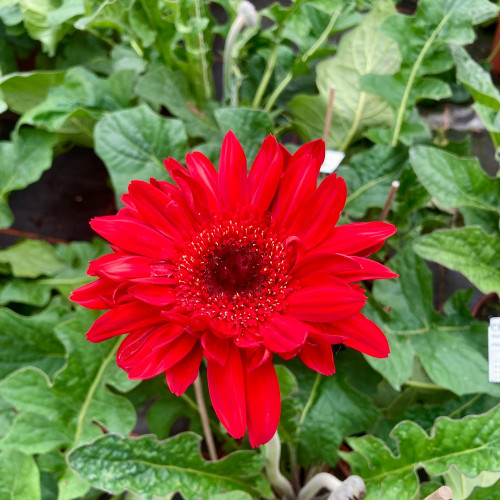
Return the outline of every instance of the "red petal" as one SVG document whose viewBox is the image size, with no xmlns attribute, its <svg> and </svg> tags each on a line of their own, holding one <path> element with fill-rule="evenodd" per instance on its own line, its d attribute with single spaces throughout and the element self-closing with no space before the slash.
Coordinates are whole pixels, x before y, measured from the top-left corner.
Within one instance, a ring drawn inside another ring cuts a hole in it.
<svg viewBox="0 0 500 500">
<path fill-rule="evenodd" d="M 127 251 L 140 255 L 161 259 L 170 259 L 175 253 L 170 240 L 162 234 L 143 223 L 131 218 L 120 218 L 116 216 L 105 216 L 96 218 L 91 221 L 92 228 L 99 234 L 113 244 Z"/>
<path fill-rule="evenodd" d="M 211 212 L 209 202 L 207 196 L 209 193 L 204 189 L 203 185 L 193 178 L 186 168 L 176 160 L 172 158 L 164 159 L 164 164 L 171 176 L 179 187 L 181 188 L 187 203 L 192 212 L 195 214 L 201 211 L 204 216 L 209 216 Z"/>
<path fill-rule="evenodd" d="M 261 324 L 260 333 L 264 339 L 264 344 L 266 348 L 273 352 L 280 353 L 291 353 L 295 351 L 304 344 L 307 336 L 307 328 L 305 324 L 292 317 L 275 314 Z"/>
<path fill-rule="evenodd" d="M 128 290 L 128 293 L 145 303 L 155 306 L 160 307 L 175 303 L 177 299 L 176 295 L 173 289 L 169 286 L 145 284 L 132 285 Z"/>
<path fill-rule="evenodd" d="M 255 208 L 256 214 L 261 215 L 267 210 L 275 195 L 281 176 L 283 168 L 283 156 L 275 137 L 270 135 L 264 141 L 252 165 L 249 175 L 250 202 Z"/>
<path fill-rule="evenodd" d="M 158 308 L 152 307 L 141 302 L 129 302 L 118 306 L 99 317 L 94 323 L 87 333 L 87 339 L 92 342 L 98 342 L 142 328 L 148 327 L 156 324 L 164 322 L 164 318 L 161 316 Z"/>
<path fill-rule="evenodd" d="M 299 354 L 300 359 L 311 369 L 325 375 L 332 375 L 335 371 L 332 349 L 330 343 L 317 340 L 313 343 L 307 342 L 305 343 Z"/>
<path fill-rule="evenodd" d="M 308 323 L 308 338 L 315 342 L 318 341 L 322 342 L 326 342 L 329 344 L 341 344 L 346 339 L 345 335 L 340 334 L 340 332 L 332 328 L 332 324 L 328 323 Z"/>
<path fill-rule="evenodd" d="M 252 349 L 248 349 L 246 352 L 246 357 L 247 359 L 246 364 L 246 368 L 248 372 L 259 367 L 270 358 L 272 354 L 268 349 L 261 345 L 259 347 Z"/>
<path fill-rule="evenodd" d="M 222 145 L 219 166 L 218 184 L 220 208 L 232 212 L 239 206 L 247 204 L 249 198 L 247 174 L 247 166 L 245 154 L 238 140 L 231 130 L 226 135 Z"/>
<path fill-rule="evenodd" d="M 316 251 L 328 251 L 332 253 L 338 253 L 346 255 L 357 255 L 363 257 L 375 252 L 381 248 L 387 238 L 394 234 L 397 230 L 393 225 L 383 222 L 361 222 L 336 227 L 329 238 L 318 247 Z"/>
<path fill-rule="evenodd" d="M 342 322 L 332 324 L 331 328 L 336 330 L 340 335 L 344 335 L 347 339 L 343 341 L 345 345 L 371 356 L 378 358 L 383 358 L 388 357 L 390 351 L 388 342 L 382 330 L 373 322 L 360 313 L 358 313 L 347 320 Z"/>
<path fill-rule="evenodd" d="M 230 435 L 238 439 L 244 435 L 246 428 L 246 417 L 245 384 L 243 368 L 240 352 L 238 348 L 232 345 L 230 351 L 226 364 L 223 366 L 214 361 L 207 360 L 207 372 L 208 384 L 211 400 L 215 411 L 219 419 Z"/>
<path fill-rule="evenodd" d="M 110 282 L 106 280 L 98 279 L 95 281 L 78 288 L 72 292 L 69 298 L 72 301 L 79 304 L 84 307 L 97 310 L 105 309 L 109 309 L 112 302 L 111 298 L 117 286 L 117 283 Z"/>
<path fill-rule="evenodd" d="M 127 371 L 136 364 L 140 363 L 141 359 L 146 358 L 150 353 L 158 348 L 170 343 L 185 332 L 184 327 L 171 323 L 156 327 L 137 330 L 127 335 L 118 349 L 116 358 L 118 366 Z"/>
<path fill-rule="evenodd" d="M 120 253 L 112 253 L 101 257 L 89 263 L 88 274 L 106 277 L 112 280 L 132 279 L 142 277 L 150 277 L 152 273 L 151 265 L 157 261 L 152 258 Z"/>
<path fill-rule="evenodd" d="M 172 340 L 162 342 L 157 335 L 146 341 L 142 346 L 139 353 L 135 356 L 133 360 L 127 360 L 126 370 L 130 379 L 146 379 L 154 377 L 172 367 L 189 354 L 198 341 L 196 338 L 186 333 L 185 333 Z"/>
<path fill-rule="evenodd" d="M 385 266 L 377 262 L 361 257 L 352 257 L 353 260 L 358 263 L 360 267 L 359 269 L 343 270 L 336 273 L 336 275 L 347 282 L 366 280 L 398 278 L 398 274 L 393 272 Z"/>
<path fill-rule="evenodd" d="M 207 200 L 211 213 L 218 213 L 217 178 L 217 172 L 214 166 L 206 156 L 199 152 L 194 152 L 186 156 L 186 163 L 193 178 L 197 180 L 199 184 L 203 186 Z"/>
<path fill-rule="evenodd" d="M 312 252 L 307 252 L 303 258 L 298 259 L 291 272 L 294 278 L 298 279 L 302 282 L 303 279 L 307 280 L 311 275 L 317 273 L 338 275 L 347 271 L 352 271 L 361 270 L 361 264 L 356 261 L 353 257 L 349 257 L 344 255 Z"/>
<path fill-rule="evenodd" d="M 283 157 L 283 171 L 287 171 L 286 170 L 290 164 L 291 160 L 293 156 L 288 150 L 286 147 L 281 144 L 279 144 L 280 149 Z"/>
<path fill-rule="evenodd" d="M 133 200 L 135 200 L 135 205 L 140 212 L 144 220 L 150 225 L 160 231 L 171 239 L 177 239 L 181 236 L 167 219 L 165 209 L 173 200 L 166 193 L 146 182 L 140 181 L 132 181 L 129 186 L 129 192 Z"/>
<path fill-rule="evenodd" d="M 230 345 L 230 341 L 226 339 L 222 339 L 217 337 L 209 331 L 208 331 L 203 334 L 201 340 L 202 346 L 204 350 L 204 354 L 206 358 L 216 362 L 222 365 L 226 364 L 229 355 Z"/>
<path fill-rule="evenodd" d="M 337 321 L 347 318 L 360 311 L 367 299 L 358 292 L 339 280 L 334 284 L 313 286 L 300 289 L 289 296 L 287 300 L 288 304 L 287 313 L 298 319 L 306 321 L 321 322 Z"/>
<path fill-rule="evenodd" d="M 347 189 L 344 180 L 333 174 L 325 179 L 320 185 L 308 204 L 307 211 L 309 215 L 305 223 L 303 240 L 307 247 L 311 248 L 317 245 L 327 237 L 332 231 L 339 218 L 346 201 L 347 193 Z"/>
<path fill-rule="evenodd" d="M 270 441 L 277 429 L 280 415 L 281 405 L 280 391 L 277 376 L 271 358 L 253 370 L 246 370 L 245 377 L 246 413 L 249 440 L 252 447 L 257 447 Z"/>
<path fill-rule="evenodd" d="M 290 228 L 293 224 L 294 227 L 300 226 L 300 222 L 307 216 L 304 207 L 316 190 L 317 175 L 315 163 L 312 156 L 307 156 L 302 156 L 298 162 L 292 159 L 292 163 L 283 175 L 278 190 L 276 201 L 276 205 L 273 211 L 272 218 L 278 230 L 291 232 Z"/>
<path fill-rule="evenodd" d="M 171 392 L 179 396 L 184 393 L 189 386 L 194 382 L 198 374 L 203 354 L 203 350 L 199 342 L 197 343 L 191 352 L 178 363 L 166 371 L 166 380 Z"/>
</svg>

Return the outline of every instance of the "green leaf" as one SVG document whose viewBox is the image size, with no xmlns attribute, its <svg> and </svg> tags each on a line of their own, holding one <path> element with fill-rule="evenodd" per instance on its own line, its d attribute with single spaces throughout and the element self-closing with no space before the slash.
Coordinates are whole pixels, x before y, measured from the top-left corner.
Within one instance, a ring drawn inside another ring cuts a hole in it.
<svg viewBox="0 0 500 500">
<path fill-rule="evenodd" d="M 54 56 L 57 44 L 70 29 L 70 25 L 64 22 L 77 15 L 82 14 L 85 12 L 83 0 L 64 0 L 61 2 L 54 0 L 19 0 L 19 4 L 22 12 L 25 26 L 31 38 L 41 41 L 44 49 L 51 57 Z"/>
<path fill-rule="evenodd" d="M 371 301 L 365 309 L 366 314 L 380 326 L 389 339 L 391 350 L 395 347 L 394 356 L 378 360 L 366 357 L 369 364 L 387 378 L 396 390 L 404 382 L 423 388 L 428 385 L 428 380 L 407 380 L 412 374 L 414 355 L 418 357 L 431 381 L 437 384 L 434 389 L 441 387 L 452 391 L 459 395 L 481 392 L 499 396 L 500 388 L 495 384 L 488 382 L 488 363 L 480 346 L 487 337 L 487 325 L 472 318 L 464 303 L 457 306 L 446 304 L 446 316 L 440 316 L 433 308 L 432 285 L 432 275 L 423 261 L 415 255 L 411 247 L 407 247 L 389 261 L 389 267 L 400 274 L 399 280 L 376 281 L 373 287 L 373 295 L 379 305 Z M 467 374 L 463 370 L 463 359 L 467 359 Z"/>
<path fill-rule="evenodd" d="M 464 48 L 455 45 L 452 49 L 452 53 L 456 66 L 456 75 L 458 80 L 465 85 L 470 92 L 475 102 L 479 103 L 496 111 L 500 111 L 500 93 L 493 83 L 490 73 L 486 71 L 477 63 L 472 59 Z"/>
<path fill-rule="evenodd" d="M 478 103 L 473 104 L 473 108 L 476 112 L 488 131 L 492 139 L 495 148 L 500 148 L 500 113 L 486 106 L 482 105 Z"/>
<path fill-rule="evenodd" d="M 66 71 L 34 71 L 23 73 L 12 73 L 7 75 L 0 79 L 0 90 L 3 94 L 3 98 L 11 110 L 18 114 L 22 114 L 45 99 L 50 88 L 62 84 Z"/>
<path fill-rule="evenodd" d="M 474 477 L 483 471 L 500 471 L 500 406 L 483 415 L 469 417 L 455 421 L 448 418 L 438 418 L 429 435 L 413 422 L 406 421 L 399 424 L 393 429 L 391 435 L 397 442 L 397 455 L 393 454 L 382 441 L 371 436 L 347 439 L 353 450 L 351 453 L 342 453 L 343 458 L 350 463 L 353 473 L 362 476 L 367 487 L 366 500 L 378 498 L 396 498 L 400 500 L 410 500 L 416 497 L 419 485 L 417 469 L 423 467 L 430 476 L 445 474 L 452 465 L 469 477 Z"/>
<path fill-rule="evenodd" d="M 70 466 L 95 487 L 116 493 L 128 489 L 147 499 L 179 491 L 186 500 L 207 499 L 220 492 L 239 490 L 249 493 L 253 498 L 270 497 L 270 490 L 261 473 L 265 461 L 263 455 L 254 451 L 237 451 L 216 462 L 206 462 L 200 454 L 200 437 L 191 433 L 184 433 L 159 443 L 153 436 L 146 436 L 136 439 L 127 438 L 114 435 L 107 435 L 97 439 L 93 443 L 79 447 L 69 455 Z"/>
<path fill-rule="evenodd" d="M 453 61 L 447 45 L 452 44 L 463 45 L 471 43 L 475 37 L 473 26 L 480 19 L 497 16 L 497 8 L 486 0 L 420 0 L 415 16 L 408 16 L 401 14 L 394 15 L 385 21 L 381 28 L 385 34 L 396 40 L 403 58 L 400 70 L 393 76 L 371 74 L 364 77 L 361 86 L 367 91 L 375 93 L 386 99 L 396 111 L 391 141 L 393 147 L 397 144 L 407 113 L 418 101 L 425 98 L 437 100 L 450 96 L 452 92 L 444 82 L 427 75 L 441 73 L 453 65 Z M 482 12 L 479 17 L 476 12 Z"/>
<path fill-rule="evenodd" d="M 64 365 L 64 350 L 63 346 L 53 333 L 55 326 L 60 323 L 67 313 L 66 309 L 53 302 L 52 305 L 40 313 L 32 316 L 21 316 L 6 308 L 0 308 L 0 378 L 22 367 L 33 366 L 43 370 L 50 378 Z"/>
<path fill-rule="evenodd" d="M 58 262 L 63 264 L 59 271 L 47 277 L 41 277 L 37 279 L 25 279 L 8 276 L 0 280 L 0 304 L 6 304 L 13 302 L 27 304 L 41 307 L 49 302 L 53 290 L 57 291 L 64 297 L 68 297 L 72 290 L 87 283 L 92 279 L 86 273 L 89 261 L 94 260 L 109 250 L 104 241 L 96 238 L 92 243 L 84 242 L 73 242 L 68 245 L 49 246 L 43 249 L 47 253 L 39 257 L 42 261 L 56 258 Z M 48 274 L 42 269 L 42 274 Z M 8 268 L 4 273 L 9 273 Z"/>
<path fill-rule="evenodd" d="M 500 237 L 496 235 L 490 236 L 480 228 L 474 226 L 448 230 L 441 230 L 419 237 L 414 244 L 415 252 L 422 257 L 464 274 L 468 279 L 484 293 L 494 292 L 500 293 L 500 263 L 498 257 L 500 253 Z"/>
<path fill-rule="evenodd" d="M 68 450 L 81 443 L 86 442 L 102 434 L 102 428 L 125 434 L 130 433 L 136 421 L 135 409 L 127 399 L 111 391 L 109 385 L 118 391 L 127 392 L 138 382 L 128 380 L 126 374 L 116 366 L 114 358 L 120 340 L 101 344 L 92 344 L 86 340 L 84 334 L 96 317 L 95 312 L 79 308 L 73 317 L 55 328 L 56 337 L 65 345 L 67 353 L 67 365 L 57 373 L 52 383 L 45 373 L 34 367 L 23 368 L 13 373 L 0 382 L 0 395 L 17 409 L 18 414 L 11 428 L 0 443 L 0 447 L 19 450 L 28 453 L 45 453 L 62 447 Z M 61 470 L 59 489 L 72 488 L 77 480 L 70 470 Z"/>
<path fill-rule="evenodd" d="M 167 174 L 163 165 L 163 159 L 170 156 L 179 159 L 183 157 L 186 151 L 186 135 L 184 127 L 181 121 L 162 117 L 152 111 L 145 104 L 135 108 L 111 113 L 98 123 L 95 130 L 95 150 L 104 162 L 109 172 L 117 198 L 126 191 L 131 180 L 138 179 L 147 181 L 151 177 L 162 179 L 168 179 Z"/>
<path fill-rule="evenodd" d="M 468 498 L 468 500 L 496 500 L 498 496 L 498 492 L 500 487 L 500 481 L 495 482 L 497 483 L 485 488 L 480 487 L 476 487 Z"/>
<path fill-rule="evenodd" d="M 410 150 L 410 162 L 420 181 L 429 192 L 439 203 L 443 207 L 447 209 L 459 208 L 463 206 L 500 213 L 500 207 L 498 201 L 500 197 L 500 179 L 492 179 L 485 174 L 476 158 L 461 158 L 436 148 L 424 146 L 418 146 Z"/>
<path fill-rule="evenodd" d="M 115 111 L 128 106 L 131 99 L 136 73 L 132 70 L 124 70 L 115 72 L 106 80 L 98 77 L 91 72 L 81 67 L 68 69 L 62 84 L 49 90 L 45 100 L 27 111 L 21 118 L 20 124 L 28 124 L 54 132 L 73 135 L 73 141 L 86 145 L 92 145 L 93 133 L 93 128 L 96 122 L 108 111 Z"/>
<path fill-rule="evenodd" d="M 52 162 L 52 150 L 54 139 L 52 135 L 40 130 L 26 129 L 21 129 L 18 133 L 14 133 L 11 142 L 4 141 L 0 142 L 0 227 L 9 227 L 13 221 L 13 216 L 7 204 L 8 197 L 11 191 L 23 189 L 30 184 L 38 180 L 44 171 L 48 169 Z"/>
<path fill-rule="evenodd" d="M 493 83 L 490 73 L 486 71 L 470 57 L 466 51 L 460 47 L 453 47 L 452 52 L 457 69 L 457 79 L 466 86 L 472 95 L 475 102 L 474 108 L 480 118 L 483 122 L 491 137 L 496 148 L 500 147 L 500 93 Z"/>
<path fill-rule="evenodd" d="M 346 182 L 349 193 L 346 204 L 346 211 L 351 217 L 360 218 L 364 216 L 368 208 L 375 207 L 383 208 L 393 180 L 397 180 L 407 161 L 407 149 L 402 147 L 396 148 L 380 145 L 376 145 L 370 149 L 352 156 L 347 166 L 340 166 L 337 171 Z"/>
<path fill-rule="evenodd" d="M 190 423 L 189 429 L 195 432 L 202 432 L 198 410 L 186 404 L 185 400 L 172 394 L 168 391 L 163 391 L 162 398 L 155 402 L 150 408 L 147 414 L 147 421 L 149 429 L 160 439 L 168 438 L 171 434 L 172 426 L 176 420 L 181 417 L 189 419 Z"/>
<path fill-rule="evenodd" d="M 344 374 L 339 373 L 328 377 L 322 376 L 301 365 L 295 364 L 293 371 L 298 380 L 299 392 L 291 397 L 300 402 L 302 408 L 294 437 L 298 445 L 299 462 L 306 467 L 312 463 L 325 462 L 334 467 L 339 457 L 338 452 L 340 445 L 345 437 L 362 431 L 371 426 L 377 419 L 379 415 L 377 410 L 371 401 L 363 394 L 358 391 L 349 383 Z"/>
<path fill-rule="evenodd" d="M 273 130 L 273 124 L 268 113 L 260 110 L 255 110 L 242 107 L 237 108 L 223 108 L 215 111 L 215 117 L 223 135 L 231 129 L 238 138 L 241 143 L 246 155 L 249 164 L 255 157 L 263 141 Z"/>
<path fill-rule="evenodd" d="M 464 338 L 453 333 L 441 330 L 435 330 L 429 335 L 415 335 L 411 337 L 411 343 L 420 359 L 426 372 L 433 381 L 440 386 L 448 388 L 458 395 L 471 394 L 478 392 L 486 392 L 500 396 L 500 387 L 488 382 L 488 366 L 483 355 L 476 349 L 471 348 L 471 344 Z"/>
<path fill-rule="evenodd" d="M 44 275 L 49 276 L 53 275 L 64 268 L 64 264 L 58 257 L 53 247 L 47 242 L 40 240 L 24 240 L 15 244 L 4 250 L 0 250 L 0 263 L 5 263 L 9 264 L 12 270 L 12 274 L 17 277 L 28 278 L 35 278 Z"/>
<path fill-rule="evenodd" d="M 400 64 L 401 60 L 396 43 L 380 31 L 379 27 L 383 20 L 394 13 L 393 1 L 380 0 L 371 12 L 367 14 L 361 24 L 341 38 L 336 56 L 319 63 L 316 68 L 317 77 L 316 81 L 320 94 L 314 97 L 298 96 L 289 104 L 305 140 L 321 137 L 325 114 L 331 85 L 336 85 L 334 107 L 329 139 L 329 147 L 345 150 L 354 141 L 361 137 L 366 130 L 373 127 L 389 126 L 393 119 L 393 112 L 384 100 L 374 95 L 370 95 L 360 88 L 360 77 L 370 73 L 391 74 L 396 72 Z"/>
<path fill-rule="evenodd" d="M 218 132 L 216 123 L 208 117 L 206 112 L 197 108 L 194 98 L 190 94 L 187 80 L 183 72 L 179 71 L 174 71 L 165 66 L 161 65 L 153 68 L 144 75 L 140 77 L 137 83 L 136 90 L 137 94 L 158 109 L 162 104 L 176 117 L 180 118 L 185 124 L 187 133 L 191 137 L 203 137 L 210 140 Z"/>
<path fill-rule="evenodd" d="M 445 484 L 450 487 L 453 493 L 453 500 L 465 500 L 470 497 L 473 489 L 477 487 L 478 489 L 487 488 L 493 485 L 500 480 L 500 472 L 492 472 L 484 471 L 474 478 L 469 478 L 454 467 L 450 467 L 452 468 L 444 475 L 445 479 Z M 478 493 L 477 488 L 475 493 Z"/>
<path fill-rule="evenodd" d="M 36 464 L 34 458 L 14 450 L 10 450 L 0 452 L 0 469 L 2 473 L 0 475 L 0 500 L 41 500 L 40 481 L 40 475 Z"/>
</svg>

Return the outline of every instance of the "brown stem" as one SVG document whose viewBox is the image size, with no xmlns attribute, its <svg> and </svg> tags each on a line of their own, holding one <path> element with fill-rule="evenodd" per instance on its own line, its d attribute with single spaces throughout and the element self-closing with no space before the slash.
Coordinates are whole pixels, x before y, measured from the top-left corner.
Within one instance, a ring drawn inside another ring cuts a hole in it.
<svg viewBox="0 0 500 500">
<path fill-rule="evenodd" d="M 218 458 L 214 441 L 210 426 L 207 410 L 203 394 L 203 389 L 202 387 L 200 374 L 199 374 L 194 383 L 194 388 L 200 416 L 205 437 L 205 441 L 207 445 L 209 455 L 211 460 L 217 460 Z"/>
<path fill-rule="evenodd" d="M 28 232 L 20 230 L 9 228 L 0 229 L 0 234 L 4 234 L 12 236 L 25 238 L 30 239 L 38 239 L 46 241 L 52 244 L 63 244 L 67 245 L 71 243 L 69 241 L 53 237 L 41 235 L 37 233 Z"/>
<path fill-rule="evenodd" d="M 388 214 L 392 204 L 397 191 L 400 185 L 399 181 L 396 180 L 392 182 L 391 187 L 384 206 L 381 212 L 379 219 L 380 221 L 384 221 L 386 218 Z"/>
</svg>

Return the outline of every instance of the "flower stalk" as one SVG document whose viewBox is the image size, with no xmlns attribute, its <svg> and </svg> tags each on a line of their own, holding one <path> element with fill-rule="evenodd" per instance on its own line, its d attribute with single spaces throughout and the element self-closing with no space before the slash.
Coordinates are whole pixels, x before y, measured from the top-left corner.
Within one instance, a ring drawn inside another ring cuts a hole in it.
<svg viewBox="0 0 500 500">
<path fill-rule="evenodd" d="M 209 455 L 211 460 L 217 460 L 218 458 L 214 441 L 210 426 L 207 410 L 203 394 L 203 391 L 200 374 L 199 373 L 194 383 L 194 387 L 196 399 L 204 433 L 205 441 L 207 445 Z"/>
<path fill-rule="evenodd" d="M 223 100 L 225 100 L 229 91 L 231 83 L 231 71 L 237 38 L 241 31 L 247 27 L 251 28 L 256 26 L 258 21 L 257 11 L 251 2 L 244 0 L 238 5 L 238 14 L 231 26 L 225 43 L 223 58 Z M 231 100 L 234 105 L 236 100 L 235 96 L 233 95 Z"/>
<path fill-rule="evenodd" d="M 277 431 L 271 440 L 265 445 L 266 463 L 266 475 L 271 485 L 280 498 L 284 498 L 287 500 L 294 500 L 296 497 L 292 485 L 281 473 L 280 468 L 281 444 Z"/>
</svg>

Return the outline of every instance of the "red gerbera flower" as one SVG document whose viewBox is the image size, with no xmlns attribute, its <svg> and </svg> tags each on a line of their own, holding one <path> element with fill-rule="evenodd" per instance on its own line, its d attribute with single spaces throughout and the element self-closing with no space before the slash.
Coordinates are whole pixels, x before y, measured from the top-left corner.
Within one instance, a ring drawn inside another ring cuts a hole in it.
<svg viewBox="0 0 500 500">
<path fill-rule="evenodd" d="M 357 223 L 335 227 L 346 200 L 345 181 L 331 174 L 317 188 L 317 177 L 324 158 L 324 142 L 316 141 L 303 145 L 293 156 L 270 135 L 264 142 L 248 174 L 245 155 L 233 132 L 227 133 L 222 146 L 218 173 L 206 157 L 197 151 L 186 156 L 187 169 L 171 157 L 164 164 L 178 187 L 163 181 L 133 181 L 122 199 L 125 206 L 116 215 L 96 218 L 91 223 L 94 230 L 110 242 L 113 252 L 90 263 L 89 274 L 99 279 L 74 291 L 70 299 L 90 309 L 108 309 L 87 332 L 88 341 L 99 342 L 127 333 L 117 353 L 117 363 L 134 379 L 146 379 L 165 372 L 170 391 L 180 396 L 196 378 L 203 356 L 206 360 L 209 391 L 215 412 L 229 433 L 239 439 L 247 429 L 252 447 L 268 442 L 277 430 L 280 412 L 280 392 L 272 360 L 274 353 L 286 360 L 298 355 L 308 367 L 327 376 L 335 372 L 331 345 L 341 343 L 374 357 L 386 357 L 390 351 L 383 331 L 360 313 L 366 299 L 360 286 L 352 282 L 369 279 L 391 278 L 397 275 L 365 256 L 377 251 L 397 229 L 383 222 Z"/>
</svg>

